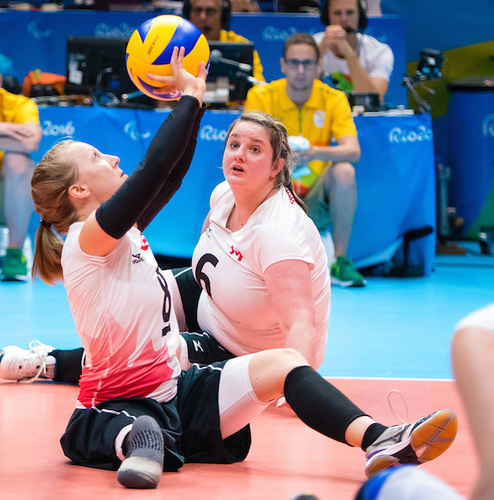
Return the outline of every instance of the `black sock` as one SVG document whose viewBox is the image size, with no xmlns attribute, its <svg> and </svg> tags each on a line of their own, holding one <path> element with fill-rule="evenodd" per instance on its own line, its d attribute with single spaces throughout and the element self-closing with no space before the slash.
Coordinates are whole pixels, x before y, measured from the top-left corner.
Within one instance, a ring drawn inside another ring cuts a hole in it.
<svg viewBox="0 0 494 500">
<path fill-rule="evenodd" d="M 345 432 L 349 424 L 358 417 L 367 415 L 335 387 L 323 378 L 310 366 L 301 366 L 294 369 L 287 375 L 284 386 L 284 394 L 287 402 L 304 423 L 315 430 L 337 441 L 348 444 L 345 439 Z"/>
<path fill-rule="evenodd" d="M 78 385 L 82 370 L 82 360 L 84 352 L 83 347 L 71 350 L 55 350 L 49 353 L 49 355 L 53 356 L 56 361 L 54 381 L 68 383 Z"/>
<path fill-rule="evenodd" d="M 376 441 L 379 437 L 388 427 L 385 426 L 379 423 L 372 423 L 367 429 L 364 434 L 362 441 L 361 447 L 364 452 L 372 443 Z"/>
</svg>

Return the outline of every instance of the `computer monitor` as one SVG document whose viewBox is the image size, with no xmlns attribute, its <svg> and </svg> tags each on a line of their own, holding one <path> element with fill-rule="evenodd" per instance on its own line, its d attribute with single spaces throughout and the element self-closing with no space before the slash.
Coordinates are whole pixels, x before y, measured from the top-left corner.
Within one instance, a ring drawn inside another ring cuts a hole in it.
<svg viewBox="0 0 494 500">
<path fill-rule="evenodd" d="M 120 99 L 122 95 L 135 93 L 137 89 L 128 74 L 125 62 L 126 48 L 128 39 L 124 38 L 92 37 L 83 37 L 69 36 L 67 40 L 66 61 L 66 73 L 67 79 L 65 87 L 66 94 L 86 94 L 93 95 L 98 92 L 101 94 L 110 93 Z M 211 52 L 210 63 L 207 81 L 209 88 L 213 88 L 217 84 L 223 86 L 226 78 L 229 95 L 222 101 L 245 101 L 247 92 L 253 84 L 249 81 L 253 74 L 253 55 L 254 43 L 222 42 L 209 42 Z M 156 105 L 156 101 L 143 95 L 132 100 L 135 104 Z"/>
<path fill-rule="evenodd" d="M 66 74 L 67 78 L 65 89 L 66 94 L 93 94 L 98 91 L 105 93 L 110 92 L 118 97 L 125 93 L 133 92 L 137 89 L 128 75 L 125 62 L 128 38 L 82 37 L 69 36 L 67 40 L 66 63 Z"/>
<path fill-rule="evenodd" d="M 247 93 L 252 86 L 254 44 L 250 42 L 249 43 L 229 42 L 209 41 L 210 53 L 210 65 L 207 80 L 208 90 L 212 89 L 216 85 L 222 85 L 222 81 L 228 79 L 229 94 L 228 101 L 244 101 Z"/>
</svg>

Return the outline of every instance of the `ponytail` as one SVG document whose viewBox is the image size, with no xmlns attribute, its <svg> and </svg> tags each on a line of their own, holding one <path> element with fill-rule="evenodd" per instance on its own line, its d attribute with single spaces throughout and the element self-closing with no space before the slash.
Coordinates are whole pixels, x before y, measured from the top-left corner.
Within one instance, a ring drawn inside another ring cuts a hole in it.
<svg viewBox="0 0 494 500">
<path fill-rule="evenodd" d="M 63 275 L 61 261 L 61 257 L 63 246 L 63 241 L 55 233 L 48 224 L 42 221 L 36 232 L 35 239 L 35 252 L 33 262 L 32 275 L 35 280 L 37 275 L 45 282 L 52 285 L 57 281 L 63 281 Z"/>
<path fill-rule="evenodd" d="M 61 261 L 63 242 L 59 235 L 66 235 L 70 225 L 77 220 L 76 209 L 69 199 L 68 190 L 78 179 L 78 170 L 67 152 L 68 147 L 76 141 L 70 140 L 65 140 L 52 147 L 43 157 L 35 168 L 31 182 L 31 192 L 36 211 L 41 217 L 41 222 L 35 237 L 35 250 L 32 275 L 35 280 L 37 275 L 47 283 L 52 285 L 57 281 L 63 280 Z"/>
</svg>

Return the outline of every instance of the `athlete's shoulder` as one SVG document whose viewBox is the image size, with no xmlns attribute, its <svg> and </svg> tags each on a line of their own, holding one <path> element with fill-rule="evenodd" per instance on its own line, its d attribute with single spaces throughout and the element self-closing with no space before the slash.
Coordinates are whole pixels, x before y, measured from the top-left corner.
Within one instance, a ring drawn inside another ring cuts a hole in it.
<svg viewBox="0 0 494 500">
<path fill-rule="evenodd" d="M 231 193 L 231 189 L 227 181 L 222 181 L 221 183 L 216 186 L 213 190 L 210 198 L 210 202 L 211 206 L 212 206 L 220 200 L 223 199 Z"/>
</svg>

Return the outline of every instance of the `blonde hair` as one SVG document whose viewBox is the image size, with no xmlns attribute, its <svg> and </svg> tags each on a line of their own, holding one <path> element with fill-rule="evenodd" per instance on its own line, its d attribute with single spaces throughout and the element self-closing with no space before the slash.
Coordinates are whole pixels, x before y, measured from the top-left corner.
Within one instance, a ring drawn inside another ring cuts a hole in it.
<svg viewBox="0 0 494 500">
<path fill-rule="evenodd" d="M 32 272 L 34 280 L 37 275 L 48 284 L 63 280 L 61 261 L 63 241 L 58 235 L 66 235 L 70 225 L 77 220 L 76 210 L 69 198 L 68 190 L 77 180 L 79 174 L 76 165 L 67 152 L 68 148 L 77 141 L 71 140 L 64 140 L 53 146 L 43 157 L 35 168 L 31 182 L 31 193 L 36 211 L 41 217 L 41 223 L 36 233 L 35 240 L 35 252 Z"/>
<path fill-rule="evenodd" d="M 269 114 L 259 111 L 250 111 L 243 114 L 232 123 L 229 128 L 226 137 L 225 146 L 234 127 L 240 122 L 252 122 L 260 125 L 268 132 L 273 153 L 272 161 L 274 162 L 279 159 L 284 159 L 283 167 L 276 177 L 274 187 L 278 187 L 283 186 L 287 188 L 296 201 L 302 208 L 307 213 L 306 205 L 299 196 L 295 193 L 291 176 L 292 164 L 291 150 L 288 141 L 287 131 L 284 125 L 278 120 Z"/>
</svg>

